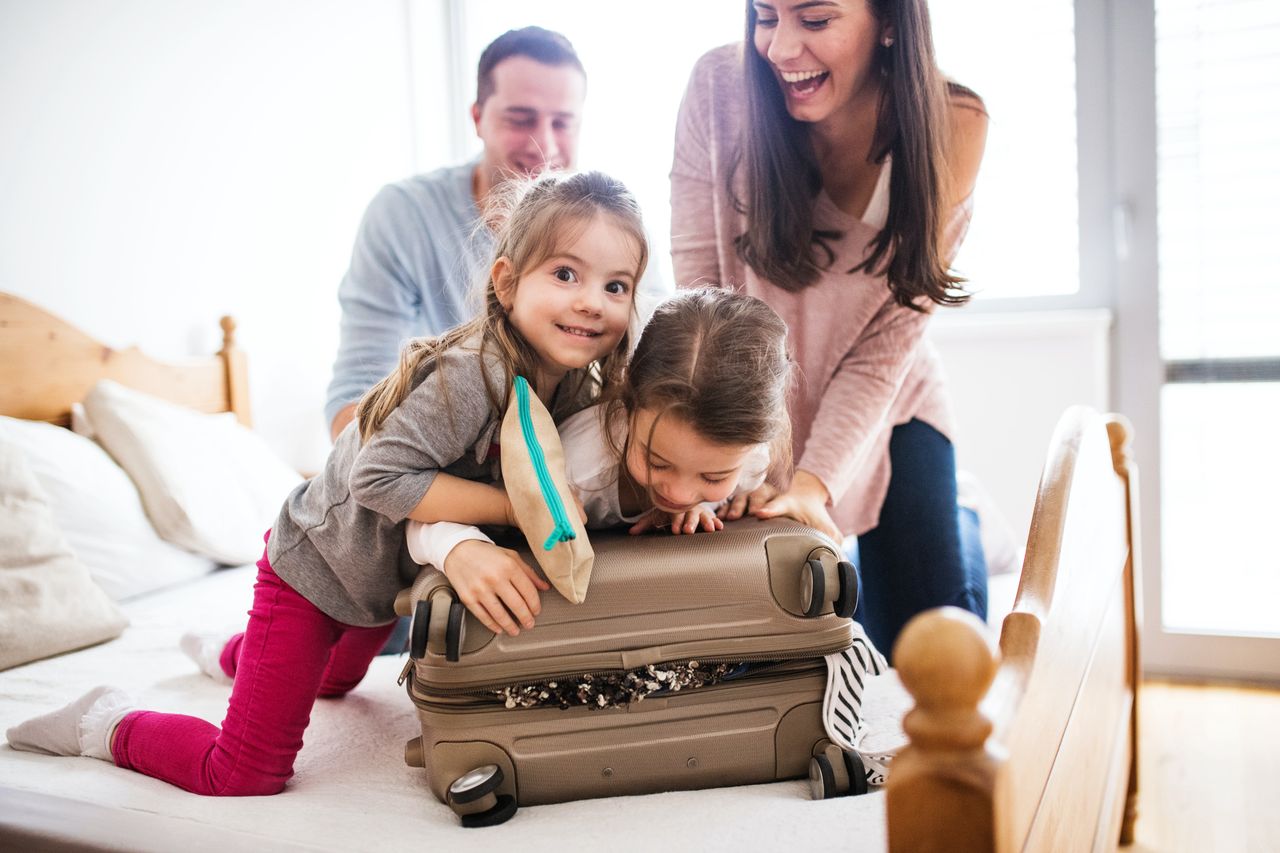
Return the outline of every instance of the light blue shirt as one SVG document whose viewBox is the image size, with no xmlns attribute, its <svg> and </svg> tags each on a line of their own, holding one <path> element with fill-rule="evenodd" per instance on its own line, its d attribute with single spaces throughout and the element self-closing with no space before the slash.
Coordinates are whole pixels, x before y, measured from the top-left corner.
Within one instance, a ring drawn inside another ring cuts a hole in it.
<svg viewBox="0 0 1280 853">
<path fill-rule="evenodd" d="M 480 214 L 471 194 L 475 161 L 408 178 L 383 188 L 369 205 L 358 232 L 350 264 L 338 290 L 342 311 L 340 343 L 325 408 L 326 424 L 344 407 L 356 401 L 395 367 L 402 345 L 412 337 L 439 335 L 473 317 L 478 309 L 476 286 L 492 259 L 493 234 L 478 223 Z"/>
</svg>

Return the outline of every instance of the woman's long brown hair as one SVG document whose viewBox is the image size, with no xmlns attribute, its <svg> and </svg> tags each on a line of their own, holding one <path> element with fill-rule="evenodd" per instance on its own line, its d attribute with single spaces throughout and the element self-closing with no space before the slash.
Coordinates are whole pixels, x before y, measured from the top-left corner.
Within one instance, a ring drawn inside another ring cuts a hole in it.
<svg viewBox="0 0 1280 853">
<path fill-rule="evenodd" d="M 508 258 L 511 280 L 496 281 L 487 270 L 479 316 L 435 338 L 412 339 L 401 351 L 398 367 L 365 394 L 356 408 L 362 444 L 367 441 L 393 411 L 430 371 L 439 367 L 439 355 L 471 338 L 479 338 L 481 352 L 495 352 L 508 373 L 502 386 L 494 387 L 493 378 L 486 376 L 486 390 L 495 413 L 505 411 L 508 387 L 515 376 L 537 376 L 538 355 L 511 322 L 498 297 L 498 290 L 519 285 L 519 278 L 562 250 L 598 215 L 605 215 L 636 243 L 636 268 L 633 281 L 638 285 L 648 261 L 647 241 L 637 202 L 622 183 L 600 172 L 550 173 L 525 181 L 508 181 L 491 196 L 481 227 L 498 226 L 493 258 Z M 629 329 L 609 355 L 585 368 L 572 371 L 563 379 L 556 400 L 579 401 L 602 395 L 613 397 L 621 383 L 631 345 Z M 447 398 L 442 401 L 446 415 L 451 417 L 446 384 L 442 384 Z"/>
<path fill-rule="evenodd" d="M 954 98 L 980 107 L 981 101 L 972 91 L 946 80 L 936 66 L 926 0 L 867 0 L 880 24 L 892 28 L 895 38 L 891 46 L 878 45 L 875 57 L 884 80 L 871 155 L 877 163 L 891 155 L 889 215 L 862 262 L 846 272 L 884 273 L 897 303 L 923 311 L 922 298 L 941 305 L 963 304 L 970 297 L 960 287 L 964 280 L 951 272 L 941 244 L 949 179 L 945 158 L 949 106 Z M 727 173 L 729 195 L 747 219 L 746 231 L 735 239 L 738 256 L 762 278 L 793 293 L 809 286 L 835 261 L 829 242 L 841 238 L 841 233 L 814 227 L 814 201 L 823 183 L 806 124 L 793 119 L 786 110 L 785 97 L 769 65 L 753 48 L 758 15 L 751 0 L 747 0 L 746 40 L 744 45 L 746 120 L 743 144 Z M 733 185 L 738 168 L 744 171 L 745 198 L 739 197 Z"/>
</svg>

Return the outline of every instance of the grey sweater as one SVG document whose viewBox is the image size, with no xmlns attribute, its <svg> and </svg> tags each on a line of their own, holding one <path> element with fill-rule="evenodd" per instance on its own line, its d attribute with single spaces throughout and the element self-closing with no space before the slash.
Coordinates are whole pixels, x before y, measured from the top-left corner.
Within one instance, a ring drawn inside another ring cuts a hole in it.
<svg viewBox="0 0 1280 853">
<path fill-rule="evenodd" d="M 321 474 L 297 487 L 286 500 L 270 535 L 266 553 L 276 574 L 333 619 L 353 626 L 373 626 L 394 620 L 394 596 L 412 582 L 422 568 L 410 557 L 405 534 L 407 518 L 440 472 L 475 481 L 494 482 L 501 478 L 496 445 L 511 379 L 492 345 L 482 354 L 477 336 L 445 352 L 435 366 L 424 369 L 410 392 L 362 447 L 357 423 L 350 423 L 339 437 Z M 560 382 L 549 407 L 556 423 L 592 404 L 600 390 L 591 369 L 570 371 Z M 494 408 L 489 388 L 503 405 Z"/>
<path fill-rule="evenodd" d="M 508 383 L 505 370 L 491 348 L 482 356 L 476 343 L 467 343 L 444 352 L 437 367 L 430 369 L 363 447 L 354 421 L 339 436 L 322 473 L 297 487 L 287 498 L 270 535 L 267 553 L 276 574 L 330 617 L 356 627 L 377 625 L 394 620 L 393 601 L 398 591 L 410 584 L 420 569 L 409 556 L 404 531 L 406 516 L 417 506 L 440 471 L 479 482 L 495 480 L 496 459 L 489 459 L 502 413 L 493 409 L 485 382 L 504 400 Z"/>
</svg>

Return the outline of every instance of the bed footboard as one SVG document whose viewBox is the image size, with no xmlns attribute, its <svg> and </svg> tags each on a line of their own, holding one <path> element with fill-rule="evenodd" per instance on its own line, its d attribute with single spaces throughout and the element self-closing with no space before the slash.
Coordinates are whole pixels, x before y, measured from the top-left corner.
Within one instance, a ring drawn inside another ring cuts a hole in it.
<svg viewBox="0 0 1280 853">
<path fill-rule="evenodd" d="M 949 607 L 919 615 L 904 630 L 893 652 L 899 675 L 917 703 L 903 722 L 910 741 L 896 760 L 887 788 L 889 848 L 894 851 L 1108 850 L 1131 840 L 1136 808 L 1137 679 L 1139 671 L 1136 524 L 1136 477 L 1127 452 L 1129 430 L 1123 420 L 1076 407 L 1065 413 L 1055 432 L 1037 496 L 1017 598 L 996 645 L 985 625 L 971 614 Z"/>
</svg>

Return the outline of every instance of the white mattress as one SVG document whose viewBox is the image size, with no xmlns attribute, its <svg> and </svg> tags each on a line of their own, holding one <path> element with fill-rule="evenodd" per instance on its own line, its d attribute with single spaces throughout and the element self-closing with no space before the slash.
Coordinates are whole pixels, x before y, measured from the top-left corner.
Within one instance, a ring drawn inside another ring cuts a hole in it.
<svg viewBox="0 0 1280 853">
<path fill-rule="evenodd" d="M 364 682 L 345 699 L 317 701 L 292 780 L 283 793 L 266 798 L 205 798 L 96 759 L 47 757 L 0 746 L 0 832 L 16 822 L 45 825 L 43 832 L 131 850 L 296 849 L 341 850 L 409 848 L 452 852 L 487 849 L 563 852 L 569 842 L 581 850 L 702 849 L 882 850 L 885 846 L 884 794 L 811 802 L 806 781 L 589 801 L 523 809 L 504 826 L 466 831 L 428 789 L 424 771 L 404 765 L 404 741 L 420 733 L 411 703 L 396 682 L 404 657 L 377 658 Z M 130 689 L 144 708 L 190 714 L 219 723 L 231 688 L 200 675 L 176 647 L 183 630 L 235 630 L 242 626 L 251 598 L 253 568 L 241 566 L 126 604 L 132 623 L 121 638 L 106 644 L 0 673 L 0 729 L 63 704 L 99 683 Z M 900 738 L 898 722 L 909 701 L 892 676 L 869 691 L 867 708 L 878 742 Z"/>
</svg>

